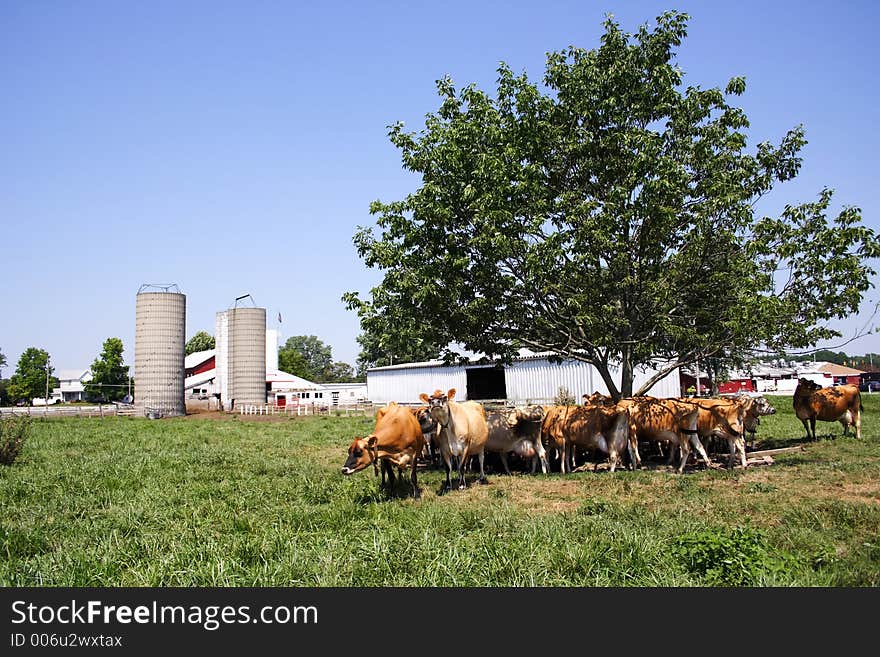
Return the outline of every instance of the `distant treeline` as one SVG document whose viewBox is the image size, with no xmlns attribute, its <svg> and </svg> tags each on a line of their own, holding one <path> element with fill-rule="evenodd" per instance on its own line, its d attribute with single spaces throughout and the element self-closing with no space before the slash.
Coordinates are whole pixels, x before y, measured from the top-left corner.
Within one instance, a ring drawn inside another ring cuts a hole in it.
<svg viewBox="0 0 880 657">
<path fill-rule="evenodd" d="M 843 351 L 836 352 L 829 350 L 820 350 L 812 354 L 797 356 L 789 356 L 785 359 L 801 362 L 814 361 L 828 362 L 860 369 L 867 370 L 880 369 L 880 354 L 870 353 L 863 355 L 849 355 Z"/>
</svg>

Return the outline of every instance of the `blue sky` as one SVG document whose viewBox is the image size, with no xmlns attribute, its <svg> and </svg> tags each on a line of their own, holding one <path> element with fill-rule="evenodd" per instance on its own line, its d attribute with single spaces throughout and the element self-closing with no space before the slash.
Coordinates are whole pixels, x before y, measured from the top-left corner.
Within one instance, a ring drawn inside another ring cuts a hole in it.
<svg viewBox="0 0 880 657">
<path fill-rule="evenodd" d="M 540 81 L 547 52 L 574 46 L 596 48 L 608 11 L 630 32 L 670 8 L 690 13 L 689 34 L 677 53 L 687 84 L 723 87 L 730 76 L 743 75 L 749 88 L 738 100 L 751 121 L 750 147 L 765 139 L 777 142 L 788 129 L 803 123 L 808 141 L 799 178 L 778 188 L 763 206 L 768 213 L 814 198 L 824 186 L 834 188 L 836 204 L 860 206 L 865 224 L 877 229 L 877 96 L 880 49 L 874 33 L 880 12 L 872 2 L 565 2 L 292 2 L 125 2 L 4 0 L 0 5 L 0 233 L 5 295 L 0 312 L 0 349 L 7 358 L 7 377 L 27 347 L 48 349 L 56 370 L 90 366 L 108 336 L 123 339 L 128 364 L 134 361 L 135 294 L 143 283 L 175 283 L 187 297 L 187 339 L 200 329 L 213 333 L 215 315 L 246 293 L 267 310 L 271 327 L 280 312 L 282 337 L 314 334 L 333 348 L 333 358 L 355 364 L 359 321 L 339 300 L 344 291 L 368 292 L 382 277 L 358 259 L 351 239 L 358 225 L 372 225 L 369 202 L 401 199 L 419 183 L 401 168 L 399 154 L 387 139 L 387 126 L 399 120 L 415 131 L 438 105 L 434 81 L 447 74 L 460 86 L 473 82 L 491 92 L 500 60 Z M 865 323 L 880 295 L 870 290 L 861 315 L 836 324 L 849 337 Z M 880 352 L 880 335 L 854 340 L 843 349 L 853 353 Z"/>
</svg>

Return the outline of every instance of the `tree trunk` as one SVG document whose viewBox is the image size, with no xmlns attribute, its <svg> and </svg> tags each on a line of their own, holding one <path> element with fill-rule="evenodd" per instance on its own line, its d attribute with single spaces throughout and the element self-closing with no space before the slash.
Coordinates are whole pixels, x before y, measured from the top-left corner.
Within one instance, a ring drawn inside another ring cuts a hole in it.
<svg viewBox="0 0 880 657">
<path fill-rule="evenodd" d="M 621 375 L 620 398 L 626 398 L 632 397 L 634 376 L 630 348 L 625 346 L 622 352 L 621 369 Z"/>
<path fill-rule="evenodd" d="M 593 364 L 597 369 L 604 382 L 605 383 L 610 395 L 614 400 L 616 402 L 621 399 L 621 393 L 618 389 L 616 384 L 612 378 L 606 362 L 594 362 Z"/>
</svg>

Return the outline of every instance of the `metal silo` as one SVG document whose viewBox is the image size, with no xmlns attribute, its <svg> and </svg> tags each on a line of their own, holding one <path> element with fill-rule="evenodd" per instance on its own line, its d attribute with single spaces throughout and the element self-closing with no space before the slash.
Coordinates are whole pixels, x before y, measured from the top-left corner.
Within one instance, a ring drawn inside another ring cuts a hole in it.
<svg viewBox="0 0 880 657">
<path fill-rule="evenodd" d="M 236 307 L 217 313 L 216 330 L 215 338 L 217 351 L 216 362 L 221 397 L 225 410 L 233 410 L 243 404 L 266 404 L 266 309 L 254 307 L 238 307 L 238 302 L 245 297 L 239 297 L 236 301 Z"/>
<path fill-rule="evenodd" d="M 141 286 L 136 297 L 135 357 L 134 366 L 135 398 L 134 402 L 137 413 L 153 417 L 185 415 L 184 383 L 185 379 L 185 340 L 186 298 L 175 285 L 158 285 L 146 284 Z"/>
</svg>

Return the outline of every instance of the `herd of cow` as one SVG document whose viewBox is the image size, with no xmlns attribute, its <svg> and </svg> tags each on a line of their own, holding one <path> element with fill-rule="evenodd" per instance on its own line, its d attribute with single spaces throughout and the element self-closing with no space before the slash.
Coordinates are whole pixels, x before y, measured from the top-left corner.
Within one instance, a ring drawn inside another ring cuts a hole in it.
<svg viewBox="0 0 880 657">
<path fill-rule="evenodd" d="M 669 465 L 678 459 L 676 471 L 682 473 L 693 449 L 706 466 L 711 464 L 703 440 L 726 442 L 729 451 L 728 468 L 734 468 L 738 454 L 742 468 L 746 467 L 746 435 L 753 441 L 761 416 L 777 412 L 763 396 L 742 395 L 724 398 L 680 398 L 664 399 L 645 396 L 615 400 L 600 394 L 584 395 L 582 406 L 526 406 L 488 412 L 482 404 L 474 401 L 457 402 L 455 389 L 419 395 L 425 406 L 409 407 L 392 402 L 377 411 L 374 430 L 369 436 L 356 438 L 350 445 L 342 473 L 349 476 L 372 465 L 377 475 L 381 468 L 381 486 L 395 486 L 395 467 L 399 474 L 409 467 L 413 496 L 418 498 L 417 465 L 420 460 L 442 459 L 447 474 L 440 495 L 453 489 L 453 471 L 457 474 L 456 488 L 466 488 L 465 470 L 469 462 L 476 459 L 480 483 L 487 483 L 484 466 L 486 452 L 499 454 L 504 470 L 510 475 L 508 456 L 511 452 L 530 463 L 533 474 L 539 465 L 543 473 L 551 472 L 550 453 L 562 473 L 573 471 L 578 449 L 607 455 L 612 473 L 626 456 L 632 470 L 641 467 L 640 446 L 653 445 L 661 452 L 667 448 Z M 802 421 L 808 439 L 815 439 L 815 421 L 840 421 L 846 435 L 850 426 L 855 428 L 856 439 L 861 437 L 861 398 L 857 385 L 847 385 L 824 388 L 802 377 L 793 395 L 794 415 Z"/>
</svg>

